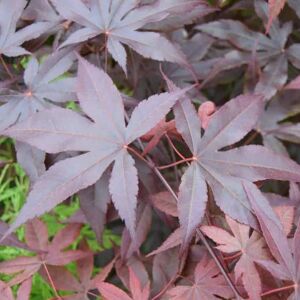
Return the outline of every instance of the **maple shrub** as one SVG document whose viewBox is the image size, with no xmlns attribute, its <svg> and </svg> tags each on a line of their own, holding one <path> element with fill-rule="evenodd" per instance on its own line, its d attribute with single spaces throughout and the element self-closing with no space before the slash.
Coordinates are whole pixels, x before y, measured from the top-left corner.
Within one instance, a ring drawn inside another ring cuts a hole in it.
<svg viewBox="0 0 300 300">
<path fill-rule="evenodd" d="M 300 149 L 300 0 L 24 0 L 0 0 L 0 238 L 0 300 L 135 300 L 300 299 Z M 24 202 L 20 193 L 27 193 Z"/>
</svg>

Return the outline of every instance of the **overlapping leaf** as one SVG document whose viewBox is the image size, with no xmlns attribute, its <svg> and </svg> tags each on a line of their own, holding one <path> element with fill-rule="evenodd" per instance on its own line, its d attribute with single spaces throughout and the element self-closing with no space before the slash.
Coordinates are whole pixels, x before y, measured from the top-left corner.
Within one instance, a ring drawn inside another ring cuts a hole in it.
<svg viewBox="0 0 300 300">
<path fill-rule="evenodd" d="M 193 300 L 204 299 L 215 300 L 220 299 L 216 296 L 219 296 L 229 298 L 233 296 L 232 291 L 226 283 L 224 278 L 220 274 L 219 276 L 219 271 L 214 261 L 210 259 L 205 255 L 197 265 L 194 272 L 194 285 L 178 285 L 167 292 L 170 297 L 170 299 L 174 300 L 189 299 Z"/>
<path fill-rule="evenodd" d="M 31 53 L 21 46 L 24 42 L 38 37 L 44 33 L 52 27 L 52 23 L 48 22 L 37 22 L 21 29 L 16 32 L 17 23 L 24 9 L 27 4 L 27 0 L 17 0 L 13 1 L 6 0 L 2 0 L 0 3 L 0 53 L 6 56 L 13 57 Z"/>
<path fill-rule="evenodd" d="M 78 250 L 63 250 L 73 243 L 80 233 L 81 225 L 75 224 L 69 225 L 58 232 L 51 242 L 48 241 L 48 233 L 46 225 L 42 221 L 35 219 L 26 224 L 25 238 L 29 250 L 36 253 L 36 256 L 20 256 L 15 259 L 6 261 L 0 263 L 0 273 L 9 274 L 17 274 L 9 283 L 9 285 L 14 285 L 28 279 L 46 265 L 58 266 L 62 266 L 74 261 L 90 255 L 90 252 Z"/>
<path fill-rule="evenodd" d="M 133 112 L 129 124 L 125 126 L 123 102 L 121 96 L 109 77 L 104 72 L 80 58 L 78 78 L 78 89 L 77 93 L 81 107 L 91 120 L 84 117 L 70 110 L 58 108 L 43 111 L 34 115 L 26 121 L 18 124 L 4 131 L 5 134 L 27 143 L 49 153 L 55 153 L 63 151 L 83 151 L 87 153 L 58 162 L 53 166 L 37 181 L 29 195 L 26 203 L 11 229 L 12 230 L 32 218 L 42 214 L 75 193 L 97 182 L 110 164 L 115 161 L 110 181 L 110 192 L 114 203 L 131 234 L 134 238 L 135 226 L 135 209 L 137 201 L 138 183 L 137 174 L 133 158 L 128 154 L 127 145 L 153 128 L 166 114 L 184 92 L 180 91 L 174 94 L 166 93 L 153 96 L 139 104 Z"/>
<path fill-rule="evenodd" d="M 5 284 L 4 282 L 0 281 L 0 289 L 2 300 L 30 300 L 30 296 L 32 284 L 32 280 L 31 279 L 27 279 L 21 284 L 18 290 L 16 299 L 13 295 L 13 293 L 10 287 Z"/>
<path fill-rule="evenodd" d="M 94 260 L 92 254 L 86 257 L 76 261 L 76 267 L 78 274 L 78 279 L 71 274 L 67 269 L 61 266 L 48 266 L 48 270 L 49 274 L 52 279 L 54 285 L 58 290 L 65 291 L 70 291 L 74 292 L 74 294 L 62 297 L 61 299 L 66 300 L 78 300 L 87 299 L 89 291 L 93 290 L 97 288 L 96 286 L 104 281 L 111 271 L 114 265 L 115 259 L 107 265 L 96 275 L 92 276 L 94 265 Z M 85 241 L 79 245 L 82 251 L 89 251 L 88 246 Z M 46 272 L 42 269 L 41 274 L 46 281 L 49 281 L 49 278 Z M 54 298 L 58 300 L 60 299 Z"/>
<path fill-rule="evenodd" d="M 106 1 L 92 0 L 89 7 L 84 4 L 81 0 L 65 0 L 61 1 L 53 0 L 52 1 L 56 8 L 62 16 L 79 24 L 85 27 L 73 33 L 60 47 L 85 41 L 101 34 L 106 35 L 106 41 L 108 50 L 126 73 L 126 65 L 127 55 L 123 44 L 127 45 L 143 56 L 162 61 L 165 60 L 182 64 L 186 64 L 184 56 L 173 44 L 160 34 L 153 32 L 137 31 L 147 24 L 162 20 L 173 13 L 183 13 L 191 10 L 199 5 L 204 6 L 203 1 L 195 0 L 184 1 L 180 0 L 159 0 L 150 5 L 137 6 L 137 2 L 133 0 L 125 2 L 117 0 Z"/>
<path fill-rule="evenodd" d="M 21 91 L 13 90 L 4 90 L 0 96 L 0 101 L 5 103 L 0 106 L 0 130 L 5 129 L 15 123 L 24 120 L 34 113 L 38 111 L 54 107 L 54 103 L 58 104 L 75 99 L 75 78 L 69 78 L 55 79 L 64 74 L 72 66 L 75 56 L 68 49 L 64 49 L 49 56 L 43 63 L 39 64 L 38 60 L 34 57 L 31 58 L 24 73 L 24 80 L 25 86 Z M 44 161 L 45 157 L 44 152 L 23 143 L 17 143 L 16 148 L 18 161 L 22 166 L 33 182 L 45 172 Z"/>
<path fill-rule="evenodd" d="M 104 283 L 98 283 L 97 286 L 101 294 L 105 299 L 116 300 L 148 300 L 150 295 L 150 282 L 147 283 L 146 286 L 142 287 L 141 282 L 132 269 L 129 269 L 130 282 L 130 289 L 131 295 L 132 297 L 128 296 L 124 291 L 117 287 L 111 284 L 103 282 Z"/>
<path fill-rule="evenodd" d="M 299 289 L 295 288 L 298 286 L 300 279 L 300 271 L 299 267 L 300 255 L 299 251 L 300 235 L 300 231 L 299 222 L 290 247 L 290 244 L 285 234 L 282 226 L 275 213 L 274 213 L 267 200 L 255 185 L 248 183 L 244 183 L 244 187 L 252 207 L 258 219 L 264 236 L 270 250 L 277 262 L 269 260 L 259 260 L 258 263 L 268 270 L 274 277 L 284 280 L 293 281 L 295 285 L 294 293 L 289 296 L 288 300 L 297 300 L 300 296 Z"/>
<path fill-rule="evenodd" d="M 210 186 L 217 204 L 226 214 L 242 223 L 249 224 L 255 227 L 255 223 L 248 200 L 241 183 L 242 178 L 251 181 L 270 179 L 289 180 L 300 181 L 300 166 L 293 161 L 276 154 L 261 146 L 255 145 L 245 146 L 225 151 L 220 149 L 234 144 L 243 138 L 256 124 L 263 110 L 263 104 L 262 97 L 257 95 L 242 95 L 230 101 L 221 107 L 212 117 L 203 137 L 200 139 L 201 128 L 199 122 L 196 123 L 196 112 L 192 113 L 192 106 L 189 99 L 180 100 L 174 108 L 176 125 L 193 154 L 194 160 L 185 173 L 179 189 L 179 218 L 183 231 L 185 244 L 189 241 L 195 229 L 200 223 L 205 210 L 205 203 L 207 198 L 206 183 Z"/>
<path fill-rule="evenodd" d="M 289 47 L 286 46 L 288 38 L 292 31 L 292 23 L 285 23 L 281 27 L 278 20 L 273 21 L 269 31 L 269 37 L 266 36 L 259 32 L 253 31 L 240 22 L 232 20 L 220 20 L 198 26 L 197 28 L 202 31 L 211 35 L 216 38 L 229 41 L 240 51 L 251 54 L 253 51 L 256 53 L 259 64 L 263 69 L 260 79 L 255 89 L 255 93 L 262 93 L 267 101 L 271 98 L 283 87 L 287 80 L 288 60 L 298 69 L 300 65 L 299 60 L 299 44 L 294 44 Z M 266 25 L 269 19 L 268 6 L 266 2 L 259 0 L 254 1 L 256 12 Z M 247 63 L 247 61 L 241 61 L 241 64 Z"/>
<path fill-rule="evenodd" d="M 233 236 L 226 231 L 216 226 L 202 226 L 201 229 L 208 237 L 218 244 L 216 248 L 225 253 L 240 253 L 240 256 L 235 266 L 235 277 L 237 282 L 241 277 L 249 297 L 252 299 L 259 299 L 262 289 L 261 280 L 254 263 L 256 259 L 263 260 L 269 258 L 266 248 L 265 240 L 255 231 L 250 235 L 250 227 L 236 222 L 227 216 L 226 220 L 233 234 Z"/>
</svg>

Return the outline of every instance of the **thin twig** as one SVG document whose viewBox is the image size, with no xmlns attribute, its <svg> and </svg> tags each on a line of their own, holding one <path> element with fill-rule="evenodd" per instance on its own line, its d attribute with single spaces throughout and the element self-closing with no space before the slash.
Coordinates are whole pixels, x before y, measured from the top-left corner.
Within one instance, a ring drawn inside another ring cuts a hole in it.
<svg viewBox="0 0 300 300">
<path fill-rule="evenodd" d="M 175 146 L 173 142 L 167 133 L 165 135 L 168 141 L 172 148 L 175 152 L 181 159 L 185 159 L 185 158 L 178 150 Z"/>
<path fill-rule="evenodd" d="M 167 165 L 161 166 L 156 167 L 160 170 L 162 170 L 172 167 L 177 166 L 177 165 L 191 161 L 195 160 L 194 159 L 193 156 L 192 158 L 188 158 L 178 161 L 175 162 Z"/>
<path fill-rule="evenodd" d="M 46 265 L 44 261 L 43 263 L 43 266 L 45 270 L 49 281 L 52 288 L 54 292 L 55 296 L 56 297 L 60 300 L 62 300 L 62 299 L 59 295 L 57 291 L 53 281 Z"/>
<path fill-rule="evenodd" d="M 169 141 L 170 137 L 169 139 L 167 138 L 169 149 L 172 161 L 175 162 L 176 162 L 176 158 L 175 151 L 172 146 L 172 145 Z M 178 166 L 176 165 L 175 164 L 174 169 L 176 184 L 179 185 L 179 173 Z M 166 132 L 165 136 L 168 136 Z"/>
<path fill-rule="evenodd" d="M 279 288 L 268 291 L 261 294 L 261 297 L 267 296 L 272 294 L 275 293 L 291 289 L 295 289 L 295 285 L 288 285 L 290 286 L 286 286 Z"/>
</svg>

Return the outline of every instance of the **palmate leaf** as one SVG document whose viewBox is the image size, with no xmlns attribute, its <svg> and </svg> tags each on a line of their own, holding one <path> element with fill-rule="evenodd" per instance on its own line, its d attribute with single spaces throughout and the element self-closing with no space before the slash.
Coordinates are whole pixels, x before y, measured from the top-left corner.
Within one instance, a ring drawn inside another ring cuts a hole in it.
<svg viewBox="0 0 300 300">
<path fill-rule="evenodd" d="M 54 107 L 54 103 L 59 104 L 76 98 L 75 89 L 75 78 L 62 78 L 56 81 L 56 79 L 70 69 L 76 56 L 68 49 L 62 49 L 64 50 L 55 52 L 47 57 L 44 62 L 39 64 L 38 60 L 34 57 L 31 58 L 25 70 L 23 78 L 25 85 L 21 90 L 9 90 L 9 93 L 5 89 L 0 95 L 0 101 L 5 103 L 0 106 L 0 131 L 19 121 L 23 121 L 29 116 L 37 111 L 49 108 Z M 35 148 L 20 142 L 16 142 L 16 149 L 18 161 L 31 179 L 31 182 L 35 182 L 37 178 L 43 174 L 45 170 L 44 162 L 45 158 L 45 153 Z"/>
<path fill-rule="evenodd" d="M 194 272 L 194 281 L 193 285 L 178 285 L 170 289 L 167 293 L 170 297 L 171 300 L 178 300 L 187 299 L 196 300 L 200 299 L 215 300 L 220 299 L 215 296 L 221 296 L 226 298 L 230 298 L 233 296 L 230 288 L 226 283 L 224 278 L 220 274 L 219 276 L 219 271 L 214 261 L 209 259 L 207 255 L 204 255 L 201 260 L 197 265 Z"/>
<path fill-rule="evenodd" d="M 42 111 L 35 114 L 27 120 L 5 130 L 2 134 L 10 136 L 50 153 L 56 153 L 64 151 L 83 151 L 87 153 L 60 161 L 51 167 L 36 183 L 29 194 L 25 205 L 10 230 L 11 231 L 33 217 L 38 216 L 51 209 L 56 205 L 75 193 L 96 183 L 110 164 L 115 161 L 110 182 L 110 190 L 112 199 L 133 238 L 135 231 L 135 218 L 136 196 L 138 189 L 137 172 L 134 165 L 134 161 L 127 151 L 127 145 L 131 143 L 136 139 L 147 132 L 159 122 L 182 95 L 185 91 L 181 90 L 172 94 L 168 93 L 153 96 L 139 104 L 133 112 L 131 119 L 127 127 L 125 126 L 123 102 L 120 94 L 109 77 L 105 73 L 86 61 L 80 58 L 78 76 L 78 89 L 77 93 L 81 107 L 91 120 L 77 113 L 67 109 L 57 108 Z"/>
<path fill-rule="evenodd" d="M 5 129 L 17 121 L 23 121 L 31 114 L 37 111 L 52 107 L 54 106 L 53 102 L 57 104 L 75 99 L 75 78 L 62 78 L 59 80 L 54 80 L 69 70 L 75 60 L 75 56 L 70 50 L 72 49 L 63 49 L 65 50 L 55 52 L 47 57 L 44 62 L 39 64 L 38 60 L 34 57 L 31 58 L 25 70 L 23 78 L 25 85 L 21 90 L 2 90 L 0 96 L 0 101 L 5 103 L 0 108 L 0 130 Z"/>
<path fill-rule="evenodd" d="M 262 289 L 259 274 L 254 264 L 255 260 L 259 259 L 260 260 L 269 259 L 268 254 L 265 248 L 266 246 L 264 239 L 256 232 L 253 232 L 250 237 L 250 227 L 236 222 L 230 218 L 226 217 L 227 222 L 233 234 L 233 235 L 222 229 L 215 226 L 202 226 L 201 229 L 208 237 L 218 244 L 216 248 L 225 253 L 231 253 L 242 252 L 235 266 L 235 277 L 237 282 L 241 276 L 244 285 L 249 297 L 252 299 L 259 299 Z"/>
<path fill-rule="evenodd" d="M 17 22 L 21 15 L 24 9 L 27 4 L 27 0 L 15 0 L 17 1 L 2 0 L 0 3 L 0 52 L 6 56 L 13 57 L 22 55 L 27 54 L 31 54 L 24 48 L 20 46 L 26 41 L 37 38 L 51 28 L 53 24 L 49 22 L 37 22 L 21 29 L 16 32 Z"/>
<path fill-rule="evenodd" d="M 194 159 L 184 175 L 179 190 L 179 199 L 178 203 L 180 224 L 183 229 L 184 247 L 191 238 L 194 231 L 200 223 L 205 210 L 205 204 L 207 200 L 207 194 L 206 183 L 210 186 L 216 203 L 226 214 L 242 223 L 256 227 L 256 222 L 251 212 L 251 208 L 243 188 L 241 179 L 252 181 L 271 179 L 300 181 L 300 166 L 291 160 L 276 154 L 262 146 L 255 145 L 245 146 L 224 151 L 220 149 L 232 145 L 241 140 L 250 130 L 254 128 L 263 110 L 263 98 L 258 95 L 242 95 L 228 102 L 217 111 L 213 115 L 203 137 L 195 139 L 191 138 L 200 134 L 201 130 L 199 122 L 197 127 L 196 122 L 191 122 L 193 114 L 189 113 L 188 122 L 183 122 L 186 117 L 187 111 L 184 107 L 189 99 L 181 99 L 174 108 L 176 125 L 190 149 Z"/>
<path fill-rule="evenodd" d="M 62 266 L 48 266 L 48 271 L 57 290 L 66 291 L 70 291 L 74 292 L 74 294 L 62 297 L 61 300 L 75 300 L 88 299 L 89 291 L 97 288 L 96 285 L 102 283 L 107 277 L 113 268 L 114 266 L 115 260 L 112 260 L 109 264 L 102 268 L 100 272 L 94 276 L 93 273 L 94 265 L 94 261 L 92 253 L 90 255 L 76 261 L 76 268 L 78 273 L 78 278 L 73 275 L 69 270 Z M 79 250 L 83 251 L 90 251 L 86 241 L 84 239 L 80 244 Z M 50 283 L 49 278 L 47 274 L 44 269 L 39 272 L 44 279 L 44 280 Z M 52 300 L 56 299 L 59 300 L 58 298 L 52 298 Z"/>
<path fill-rule="evenodd" d="M 122 44 L 126 44 L 140 54 L 146 57 L 161 61 L 165 60 L 182 64 L 187 64 L 184 55 L 170 42 L 160 34 L 153 32 L 137 31 L 142 27 L 147 24 L 159 21 L 174 13 L 181 14 L 189 11 L 198 6 L 206 8 L 203 1 L 195 0 L 190 0 L 186 1 L 180 0 L 157 0 L 154 4 L 137 6 L 137 1 L 133 0 L 124 1 L 116 0 L 104 1 L 92 0 L 89 7 L 84 4 L 81 0 L 51 0 L 60 14 L 67 19 L 75 22 L 85 27 L 71 34 L 61 47 L 85 41 L 101 34 L 106 34 L 107 47 L 112 56 L 120 65 L 126 73 L 126 51 Z"/>
<path fill-rule="evenodd" d="M 0 273 L 9 274 L 16 274 L 15 277 L 10 280 L 9 285 L 11 286 L 19 283 L 32 277 L 35 273 L 40 271 L 44 264 L 55 266 L 62 266 L 76 260 L 84 258 L 91 255 L 91 253 L 87 251 L 77 250 L 63 250 L 72 244 L 78 237 L 80 233 L 81 225 L 77 224 L 68 225 L 58 232 L 50 243 L 46 225 L 37 218 L 26 224 L 25 233 L 25 238 L 28 249 L 36 254 L 36 256 L 20 256 L 14 259 L 1 262 L 0 265 Z"/>
<path fill-rule="evenodd" d="M 274 20 L 270 26 L 269 31 L 269 37 L 259 32 L 253 31 L 240 22 L 233 20 L 222 19 L 222 20 L 215 21 L 197 26 L 196 28 L 218 39 L 226 40 L 235 46 L 239 52 L 249 54 L 255 52 L 259 65 L 263 69 L 258 83 L 255 88 L 255 93 L 259 94 L 263 94 L 266 100 L 270 100 L 285 84 L 288 78 L 287 74 L 288 66 L 288 60 L 297 68 L 300 68 L 299 55 L 299 44 L 294 44 L 288 47 L 287 42 L 288 38 L 292 31 L 293 27 L 291 22 L 285 23 L 281 26 L 278 20 Z M 256 13 L 262 20 L 267 27 L 269 15 L 268 5 L 265 1 L 259 0 L 255 0 L 254 3 Z M 247 62 L 241 60 L 240 65 L 250 62 L 250 55 Z"/>
</svg>

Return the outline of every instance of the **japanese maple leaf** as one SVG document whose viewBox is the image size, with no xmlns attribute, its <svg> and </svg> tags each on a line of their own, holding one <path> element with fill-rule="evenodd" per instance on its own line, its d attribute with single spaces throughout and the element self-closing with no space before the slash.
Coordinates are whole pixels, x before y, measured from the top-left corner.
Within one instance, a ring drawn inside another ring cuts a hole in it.
<svg viewBox="0 0 300 300">
<path fill-rule="evenodd" d="M 24 80 L 24 86 L 19 90 L 3 90 L 2 95 L 0 93 L 0 101 L 6 103 L 0 107 L 0 131 L 19 121 L 23 121 L 31 114 L 43 109 L 50 108 L 54 106 L 53 102 L 58 104 L 67 101 L 74 100 L 76 96 L 75 91 L 75 78 L 57 78 L 69 70 L 73 63 L 75 56 L 67 49 L 56 52 L 50 55 L 41 64 L 33 55 L 31 58 L 25 70 L 23 78 Z"/>
<path fill-rule="evenodd" d="M 143 56 L 161 61 L 165 60 L 181 64 L 187 64 L 184 55 L 168 40 L 159 33 L 142 31 L 137 31 L 148 23 L 152 23 L 163 19 L 173 13 L 184 13 L 191 10 L 198 5 L 204 5 L 202 0 L 190 0 L 186 1 L 180 0 L 158 0 L 154 3 L 150 5 L 137 5 L 138 1 L 134 0 L 125 1 L 117 0 L 104 1 L 96 0 L 91 0 L 89 8 L 80 0 L 51 0 L 57 10 L 62 16 L 79 24 L 85 26 L 71 34 L 61 47 L 72 44 L 82 42 L 102 34 L 106 36 L 107 49 L 112 56 L 119 64 L 126 73 L 126 64 L 127 56 L 123 44 L 127 45 Z"/>
<path fill-rule="evenodd" d="M 25 205 L 11 228 L 11 231 L 31 218 L 42 214 L 75 193 L 96 183 L 110 164 L 114 161 L 109 187 L 112 200 L 119 212 L 120 217 L 124 220 L 130 233 L 134 238 L 135 226 L 135 210 L 137 202 L 138 180 L 133 158 L 128 153 L 128 145 L 154 127 L 166 114 L 185 91 L 182 90 L 173 94 L 167 93 L 153 96 L 139 104 L 132 113 L 130 122 L 125 126 L 123 101 L 120 94 L 109 77 L 102 71 L 80 58 L 78 76 L 78 89 L 77 93 L 81 107 L 90 119 L 68 109 L 56 108 L 36 113 L 26 121 L 20 123 L 4 131 L 3 134 L 10 136 L 50 153 L 56 153 L 64 151 L 82 151 L 86 153 L 59 162 L 52 166 L 34 185 Z"/>
<path fill-rule="evenodd" d="M 97 289 L 97 285 L 105 280 L 111 271 L 114 265 L 115 259 L 103 268 L 101 270 L 97 275 L 93 277 L 92 275 L 94 267 L 94 260 L 92 254 L 86 257 L 76 261 L 76 266 L 78 277 L 78 279 L 72 275 L 73 274 L 64 267 L 60 266 L 48 266 L 48 271 L 54 285 L 57 290 L 66 291 L 71 291 L 75 293 L 68 296 L 61 297 L 61 299 L 79 300 L 88 299 L 89 291 L 92 290 Z M 80 249 L 84 251 L 89 251 L 88 245 L 85 242 L 80 244 Z M 44 270 L 41 270 L 41 274 L 46 281 L 50 281 L 49 280 L 48 276 Z"/>
<path fill-rule="evenodd" d="M 274 20 L 270 28 L 269 37 L 266 36 L 259 32 L 252 31 L 239 21 L 229 20 L 220 20 L 197 26 L 198 29 L 214 37 L 222 40 L 226 40 L 232 44 L 243 54 L 248 54 L 251 58 L 251 52 L 255 51 L 260 67 L 263 68 L 259 81 L 255 88 L 255 93 L 262 93 L 267 101 L 274 96 L 276 92 L 282 88 L 288 79 L 287 72 L 289 60 L 296 68 L 300 68 L 300 62 L 299 58 L 300 44 L 294 44 L 287 48 L 287 40 L 292 31 L 292 23 L 285 23 L 281 27 L 278 20 Z M 268 6 L 266 2 L 259 0 L 254 1 L 257 14 L 262 19 L 265 24 L 268 22 Z M 240 65 L 247 63 L 247 60 L 240 59 Z"/>
<path fill-rule="evenodd" d="M 0 273 L 9 274 L 17 274 L 9 283 L 11 285 L 17 284 L 29 278 L 43 267 L 46 265 L 62 266 L 91 254 L 92 253 L 80 250 L 70 250 L 62 251 L 74 242 L 80 233 L 81 225 L 77 224 L 72 224 L 68 225 L 57 233 L 50 243 L 48 240 L 48 233 L 46 225 L 37 218 L 26 224 L 25 235 L 26 243 L 30 251 L 35 252 L 37 256 L 20 256 L 15 259 L 6 261 L 0 263 Z"/>
<path fill-rule="evenodd" d="M 238 223 L 227 216 L 226 220 L 233 234 L 233 236 L 226 231 L 216 226 L 202 226 L 201 229 L 208 237 L 218 244 L 216 248 L 224 253 L 235 253 L 239 252 L 241 256 L 239 258 L 235 266 L 235 277 L 237 282 L 241 278 L 250 299 L 260 299 L 261 290 L 262 290 L 260 277 L 254 263 L 255 259 L 264 260 L 269 258 L 266 248 L 266 244 L 262 236 L 254 231 L 250 234 L 251 227 Z"/>
<path fill-rule="evenodd" d="M 195 229 L 199 225 L 204 214 L 207 200 L 207 184 L 212 191 L 216 203 L 226 214 L 244 224 L 249 224 L 255 227 L 256 222 L 252 214 L 251 209 L 242 185 L 241 179 L 246 179 L 253 182 L 259 180 L 272 179 L 300 181 L 300 166 L 292 160 L 276 154 L 262 146 L 256 145 L 244 146 L 225 151 L 220 149 L 234 144 L 241 140 L 256 124 L 263 110 L 263 104 L 262 97 L 258 95 L 241 95 L 229 101 L 213 114 L 203 136 L 201 136 L 201 126 L 195 109 L 188 98 L 183 98 L 174 105 L 175 125 L 193 154 L 193 160 L 183 175 L 179 189 L 178 204 L 179 221 L 183 230 L 183 246 L 187 245 Z M 176 91 L 176 87 L 169 82 L 170 89 Z"/>
<path fill-rule="evenodd" d="M 167 292 L 167 295 L 170 296 L 170 300 L 181 300 L 185 299 L 194 300 L 204 299 L 209 300 L 215 300 L 220 299 L 215 296 L 220 296 L 225 298 L 229 298 L 233 297 L 232 291 L 226 282 L 223 276 L 219 274 L 219 270 L 214 261 L 210 259 L 205 255 L 197 265 L 194 272 L 194 281 L 193 285 L 178 285 Z"/>
<path fill-rule="evenodd" d="M 24 9 L 27 4 L 27 0 L 17 0 L 13 1 L 7 0 L 2 0 L 0 3 L 0 53 L 6 56 L 13 57 L 31 53 L 22 47 L 21 46 L 24 42 L 38 37 L 49 29 L 53 26 L 50 22 L 36 22 L 19 30 L 16 32 L 17 21 L 18 21 Z"/>
<path fill-rule="evenodd" d="M 298 222 L 296 231 L 292 240 L 292 242 L 288 241 L 282 225 L 280 221 L 272 209 L 268 201 L 256 186 L 251 183 L 244 182 L 244 187 L 252 207 L 258 219 L 263 234 L 271 252 L 277 262 L 270 260 L 257 260 L 257 262 L 270 272 L 276 278 L 287 281 L 292 281 L 294 284 L 294 292 L 289 296 L 288 300 L 297 300 L 300 296 L 300 292 L 298 287 L 300 283 L 300 270 L 299 266 L 300 258 L 300 223 Z"/>
<path fill-rule="evenodd" d="M 53 107 L 55 102 L 59 104 L 75 98 L 75 78 L 63 78 L 55 80 L 60 76 L 69 70 L 75 58 L 74 54 L 70 53 L 70 50 L 66 49 L 54 53 L 46 58 L 44 62 L 40 64 L 36 58 L 32 57 L 27 66 L 24 73 L 24 81 L 25 85 L 20 90 L 11 90 L 7 93 L 6 89 L 0 96 L 0 102 L 6 102 L 0 108 L 0 131 L 19 121 L 23 121 L 35 112 Z M 45 157 L 44 152 L 20 142 L 16 144 L 17 159 L 33 182 L 45 171 L 44 162 Z"/>
<path fill-rule="evenodd" d="M 30 300 L 30 296 L 32 284 L 32 282 L 31 278 L 26 280 L 20 285 L 20 286 L 17 293 L 17 297 L 15 298 L 11 289 L 8 285 L 1 281 L 0 282 L 0 288 L 1 300 Z"/>
<path fill-rule="evenodd" d="M 129 268 L 129 285 L 130 289 L 131 297 L 127 295 L 124 291 L 114 285 L 110 284 L 111 283 L 101 282 L 97 284 L 96 284 L 98 289 L 100 293 L 104 298 L 104 299 L 111 300 L 148 300 L 150 295 L 150 284 L 149 280 L 148 282 L 143 288 L 139 279 L 131 268 Z"/>
</svg>

